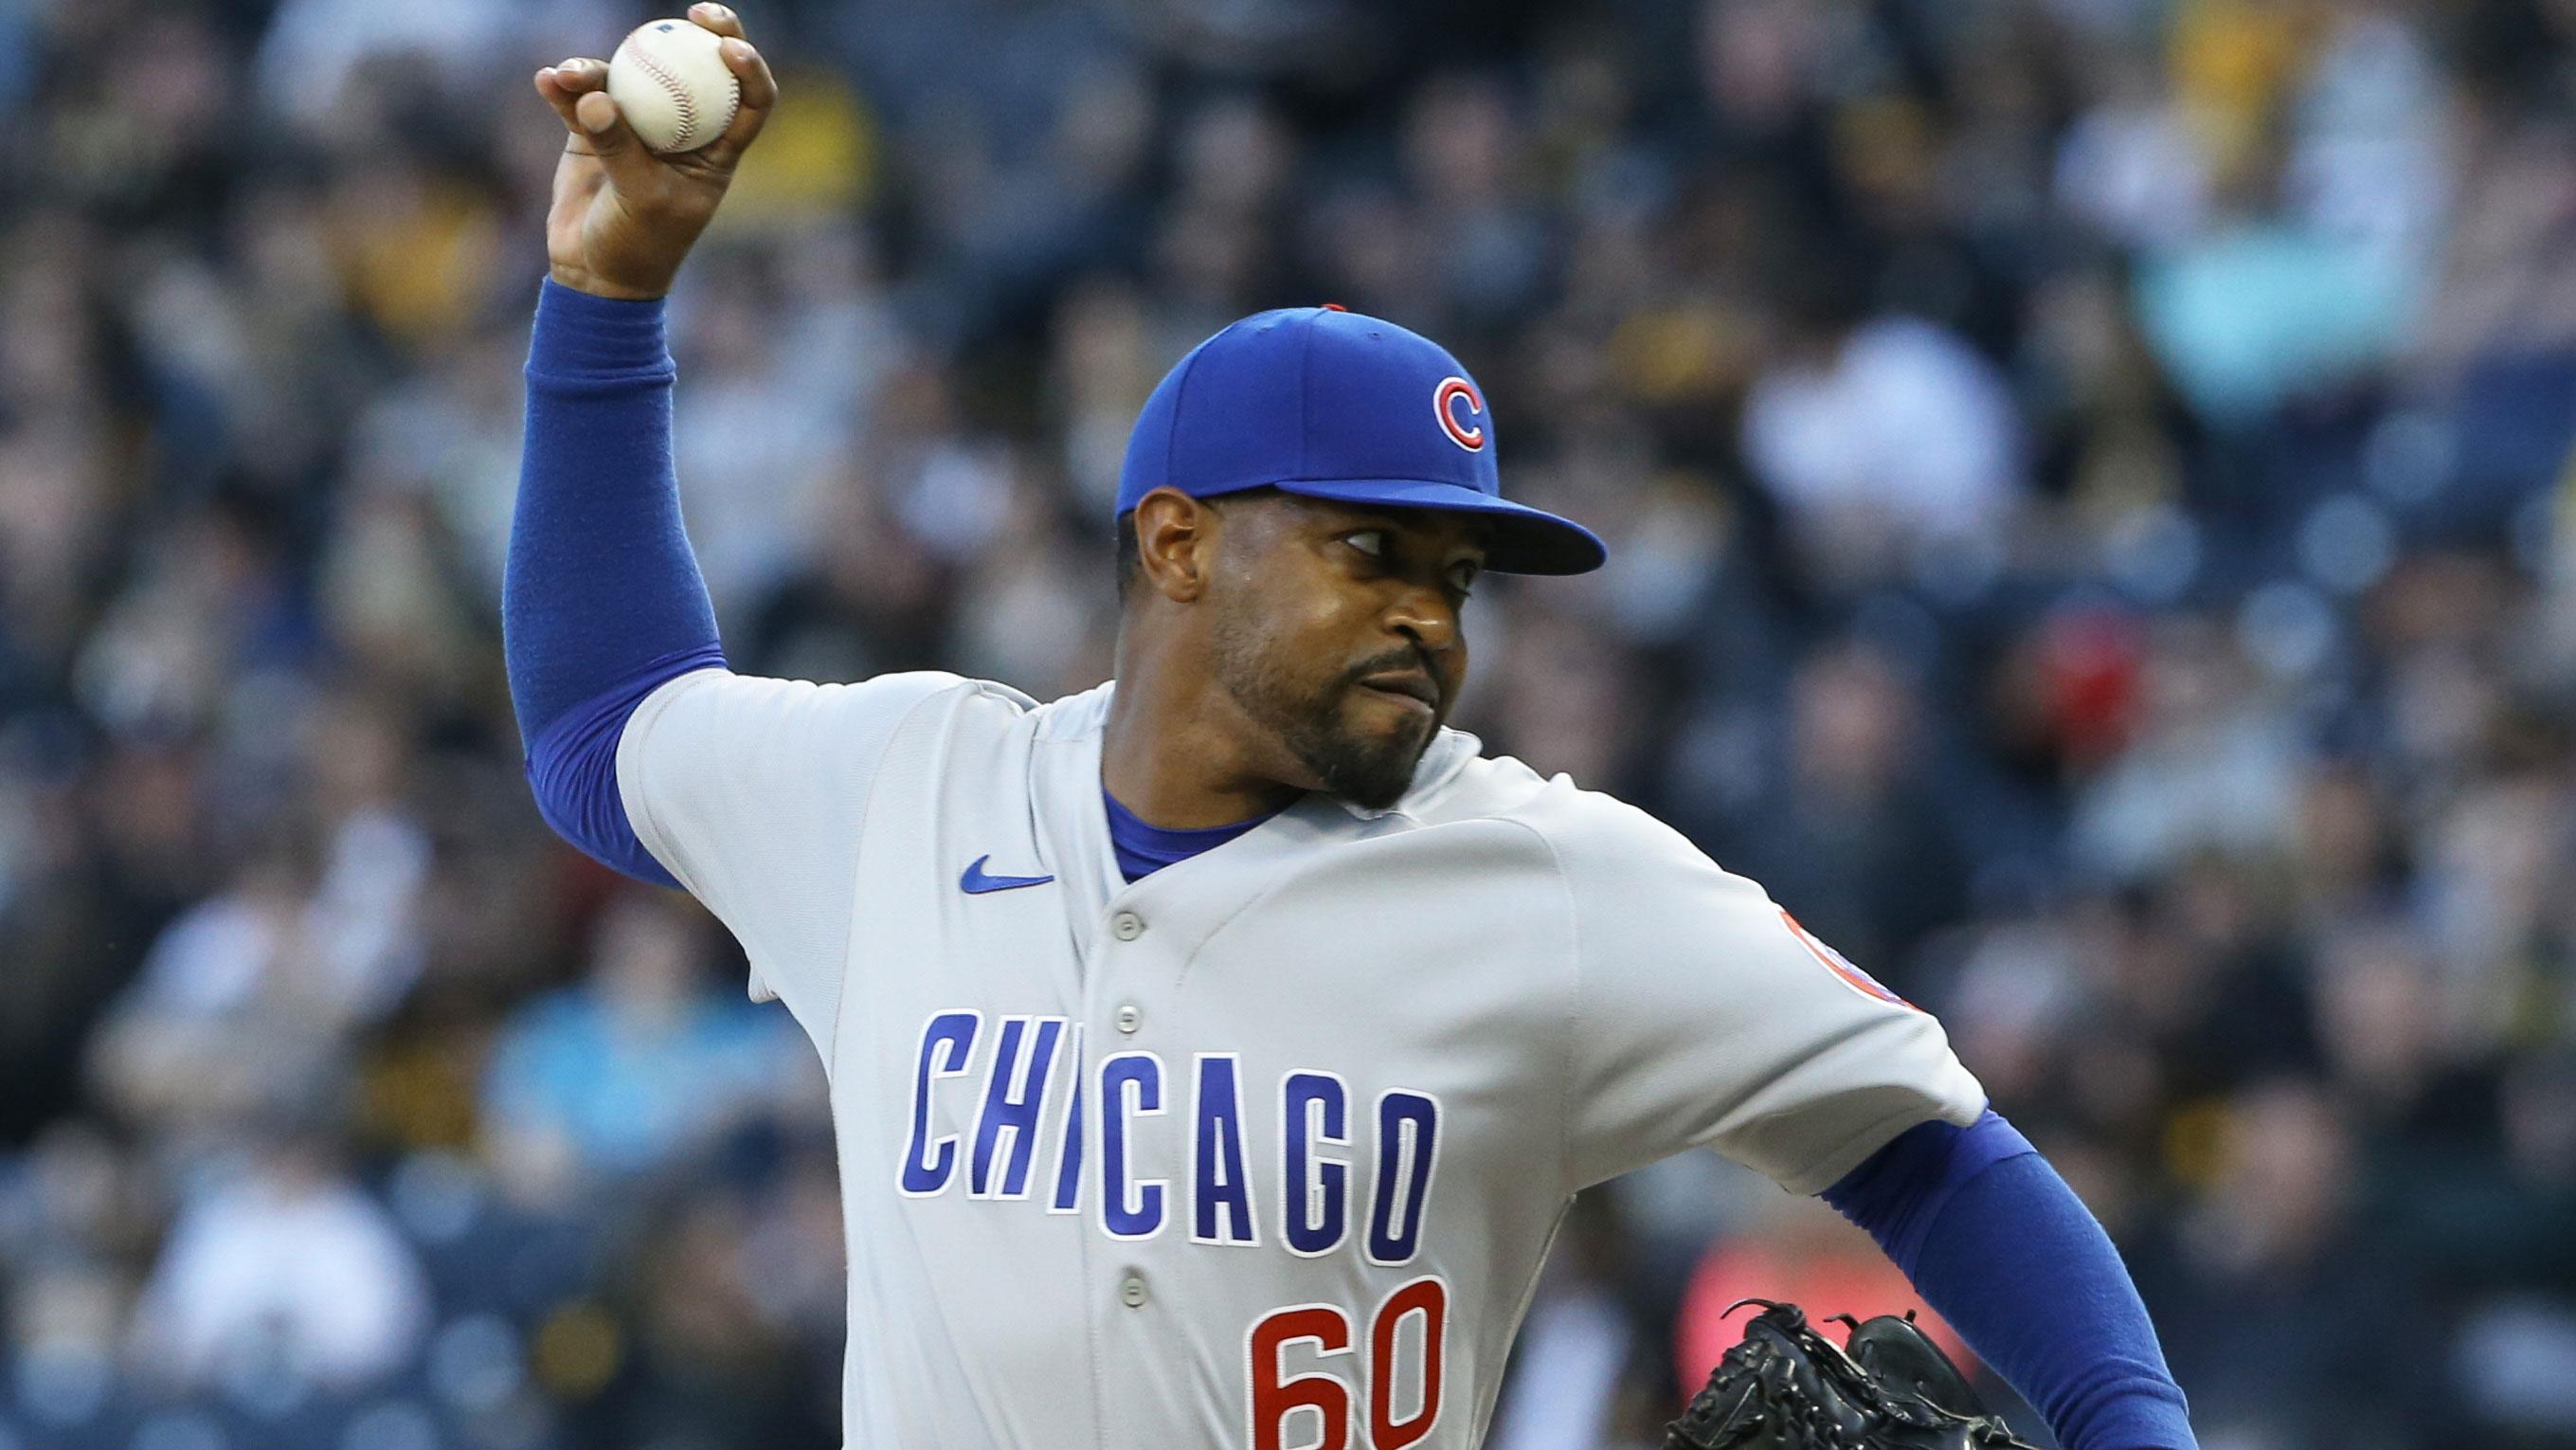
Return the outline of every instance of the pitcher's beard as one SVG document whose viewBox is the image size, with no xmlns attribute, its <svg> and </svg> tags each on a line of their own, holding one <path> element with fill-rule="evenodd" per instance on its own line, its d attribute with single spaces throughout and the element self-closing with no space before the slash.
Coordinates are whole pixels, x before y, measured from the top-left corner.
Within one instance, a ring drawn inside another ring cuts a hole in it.
<svg viewBox="0 0 2576 1450">
<path fill-rule="evenodd" d="M 1341 708 L 1360 677 L 1387 667 L 1374 661 L 1312 696 L 1266 666 L 1257 641 L 1220 626 L 1213 641 L 1217 680 L 1256 723 L 1271 731 L 1316 778 L 1326 793 L 1372 811 L 1389 808 L 1409 789 L 1421 759 L 1436 734 L 1436 725 L 1378 740 L 1357 735 L 1341 725 Z"/>
<path fill-rule="evenodd" d="M 1366 809 L 1381 810 L 1393 806 L 1409 788 L 1434 732 L 1425 728 L 1416 740 L 1399 736 L 1374 741 L 1358 737 L 1312 715 L 1273 724 L 1287 746 L 1320 781 L 1325 792 Z"/>
</svg>

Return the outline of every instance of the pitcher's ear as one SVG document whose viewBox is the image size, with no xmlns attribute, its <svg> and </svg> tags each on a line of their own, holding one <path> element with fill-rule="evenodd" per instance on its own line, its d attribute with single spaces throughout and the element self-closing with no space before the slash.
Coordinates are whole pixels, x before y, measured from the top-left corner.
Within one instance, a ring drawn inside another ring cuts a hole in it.
<svg viewBox="0 0 2576 1450">
<path fill-rule="evenodd" d="M 1202 595 L 1214 566 L 1218 512 L 1207 503 L 1167 486 L 1153 490 L 1139 500 L 1132 514 L 1141 587 L 1179 604 L 1193 601 Z"/>
</svg>

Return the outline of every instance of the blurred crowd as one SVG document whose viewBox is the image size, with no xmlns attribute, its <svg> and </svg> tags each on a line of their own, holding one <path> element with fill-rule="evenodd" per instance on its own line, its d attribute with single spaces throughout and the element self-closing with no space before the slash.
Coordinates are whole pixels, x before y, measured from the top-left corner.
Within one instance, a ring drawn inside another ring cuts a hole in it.
<svg viewBox="0 0 2576 1450">
<path fill-rule="evenodd" d="M 1114 618 L 1107 510 L 1129 420 L 1167 364 L 1236 314 L 1330 299 L 1447 342 L 1485 383 L 1510 488 L 1592 523 L 1613 545 L 1599 576 L 1480 587 L 1464 728 L 1662 814 L 1949 1027 L 1966 1060 L 2111 1228 L 2141 1283 L 2210 1449 L 2576 1446 L 2576 3 L 2534 0 L 744 0 L 787 97 L 674 301 L 678 453 L 690 523 L 738 669 L 828 679 L 937 665 L 1052 695 L 1105 677 Z M 783 1011 L 749 1004 L 733 945 L 686 899 L 622 883 L 547 835 L 522 783 L 495 624 L 543 207 L 561 129 L 528 87 L 536 65 L 606 50 L 647 10 L 625 0 L 0 0 L 0 459 L 0 1450 L 824 1450 L 837 1445 L 843 1251 L 821 1073 Z M 1585 1196 L 1541 1287 L 1493 1434 L 1503 1450 L 1643 1447 L 1732 1334 L 1716 1311 L 1741 1291 L 1867 1311 L 1907 1302 L 1903 1281 L 1831 1213 L 1709 1160 L 1680 1160 Z"/>
</svg>

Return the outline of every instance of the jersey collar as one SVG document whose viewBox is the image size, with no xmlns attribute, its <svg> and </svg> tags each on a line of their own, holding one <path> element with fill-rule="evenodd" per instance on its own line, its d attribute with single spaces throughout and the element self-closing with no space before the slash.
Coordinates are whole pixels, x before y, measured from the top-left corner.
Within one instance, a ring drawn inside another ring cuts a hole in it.
<svg viewBox="0 0 2576 1450">
<path fill-rule="evenodd" d="M 1444 789 L 1483 751 L 1480 738 L 1468 732 L 1443 726 L 1426 751 L 1405 794 L 1389 807 L 1369 808 L 1332 797 L 1332 803 L 1357 820 L 1372 821 L 1388 815 L 1403 815 L 1413 806 Z M 1116 683 L 1112 680 L 1078 694 L 1067 696 L 1048 708 L 1049 718 L 1038 738 L 1071 741 L 1088 737 L 1093 745 L 1094 789 L 1102 788 L 1097 778 L 1098 744 L 1108 717 Z M 1103 833 L 1106 829 L 1105 812 L 1097 812 Z"/>
</svg>

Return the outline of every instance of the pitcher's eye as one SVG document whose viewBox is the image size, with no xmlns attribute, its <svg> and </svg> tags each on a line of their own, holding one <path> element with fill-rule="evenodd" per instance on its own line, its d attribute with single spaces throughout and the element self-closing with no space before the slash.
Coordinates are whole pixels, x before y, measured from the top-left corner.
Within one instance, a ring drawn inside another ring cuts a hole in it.
<svg viewBox="0 0 2576 1450">
<path fill-rule="evenodd" d="M 1453 589 L 1462 597 L 1471 593 L 1472 587 L 1480 575 L 1480 568 L 1472 562 L 1462 561 L 1452 568 L 1450 578 Z"/>
<path fill-rule="evenodd" d="M 1356 531 L 1343 537 L 1344 541 L 1363 554 L 1373 559 L 1382 559 L 1385 555 L 1385 531 L 1372 529 Z"/>
</svg>

